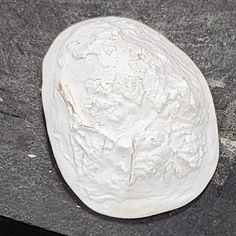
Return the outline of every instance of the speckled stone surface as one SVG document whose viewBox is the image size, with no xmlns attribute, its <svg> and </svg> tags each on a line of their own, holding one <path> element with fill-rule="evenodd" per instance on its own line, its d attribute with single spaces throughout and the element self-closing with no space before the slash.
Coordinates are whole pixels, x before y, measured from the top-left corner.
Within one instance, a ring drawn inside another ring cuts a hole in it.
<svg viewBox="0 0 236 236">
<path fill-rule="evenodd" d="M 0 214 L 15 219 L 68 235 L 99 235 L 108 236 L 117 235 L 122 236 L 153 235 L 178 235 L 182 236 L 197 235 L 236 235 L 236 57 L 236 0 L 192 0 L 188 1 L 180 0 L 145 0 L 113 0 L 109 1 L 101 0 L 94 1 L 70 0 L 20 1 L 0 0 Z M 53 157 L 46 131 L 41 99 L 42 69 L 42 60 L 54 38 L 64 29 L 76 22 L 94 17 L 107 15 L 125 16 L 143 22 L 159 31 L 187 53 L 198 66 L 205 76 L 211 89 L 216 109 L 220 138 L 220 158 L 217 170 L 211 182 L 205 191 L 194 201 L 181 209 L 144 219 L 134 220 L 118 220 L 99 215 L 85 207 L 71 191 L 61 177 Z"/>
</svg>

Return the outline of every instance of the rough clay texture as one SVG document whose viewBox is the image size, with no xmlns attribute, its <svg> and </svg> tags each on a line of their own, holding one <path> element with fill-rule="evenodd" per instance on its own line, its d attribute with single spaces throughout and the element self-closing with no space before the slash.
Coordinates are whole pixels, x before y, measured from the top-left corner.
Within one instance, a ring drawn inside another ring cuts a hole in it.
<svg viewBox="0 0 236 236">
<path fill-rule="evenodd" d="M 127 218 L 134 218 L 150 216 L 180 207 L 191 201 L 201 193 L 208 183 L 214 172 L 218 161 L 218 136 L 215 112 L 211 95 L 205 79 L 191 59 L 163 36 L 149 27 L 131 19 L 120 17 L 100 17 L 77 23 L 67 29 L 60 34 L 53 43 L 43 61 L 43 77 L 42 95 L 48 134 L 58 166 L 64 178 L 76 195 L 90 208 L 100 213 L 114 217 Z"/>
<path fill-rule="evenodd" d="M 236 4 L 235 0 L 221 1 L 173 1 L 100 1 L 25 1 L 0 1 L 0 141 L 0 214 L 69 235 L 132 235 L 173 235 L 233 235 L 236 231 L 236 204 L 235 200 L 236 190 L 235 182 L 236 170 L 235 165 L 236 155 L 236 54 L 235 50 L 236 30 Z M 130 17 L 145 23 L 163 34 L 189 55 L 202 71 L 210 86 L 216 109 L 220 138 L 220 158 L 217 170 L 210 184 L 200 197 L 188 205 L 180 209 L 157 216 L 139 220 L 117 220 L 101 216 L 86 208 L 72 193 L 62 179 L 53 158 L 45 128 L 41 99 L 41 67 L 43 58 L 54 38 L 65 28 L 76 22 L 93 17 L 106 15 L 113 15 Z"/>
</svg>

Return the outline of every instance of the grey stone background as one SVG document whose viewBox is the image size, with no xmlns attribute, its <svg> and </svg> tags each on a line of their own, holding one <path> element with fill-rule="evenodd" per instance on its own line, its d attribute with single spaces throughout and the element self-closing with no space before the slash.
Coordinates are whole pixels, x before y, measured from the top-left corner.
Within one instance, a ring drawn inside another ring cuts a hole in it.
<svg viewBox="0 0 236 236">
<path fill-rule="evenodd" d="M 236 0 L 165 0 L 146 0 L 113 0 L 109 1 L 55 0 L 36 1 L 30 0 L 7 1 L 0 0 L 0 214 L 32 224 L 69 235 L 102 235 L 106 236 L 171 235 L 183 236 L 198 235 L 236 235 L 236 94 Z M 121 220 L 109 218 L 95 213 L 82 204 L 71 191 L 61 177 L 53 157 L 46 131 L 41 99 L 41 87 L 42 81 L 41 74 L 43 58 L 54 39 L 62 30 L 74 23 L 88 18 L 108 15 L 125 16 L 143 22 L 164 34 L 168 38 L 187 53 L 198 66 L 205 76 L 211 89 L 216 109 L 220 138 L 220 158 L 216 173 L 206 190 L 194 201 L 181 209 L 144 219 L 134 220 Z"/>
</svg>

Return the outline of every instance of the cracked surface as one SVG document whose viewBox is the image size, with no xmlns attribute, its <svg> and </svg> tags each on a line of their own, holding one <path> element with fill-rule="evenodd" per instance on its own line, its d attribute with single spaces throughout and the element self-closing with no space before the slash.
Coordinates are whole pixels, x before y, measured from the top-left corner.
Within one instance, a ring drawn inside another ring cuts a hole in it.
<svg viewBox="0 0 236 236">
<path fill-rule="evenodd" d="M 106 236 L 115 235 L 130 236 L 131 231 L 134 236 L 143 235 L 179 235 L 183 236 L 194 235 L 232 235 L 235 231 L 235 189 L 236 174 L 235 169 L 236 151 L 233 146 L 236 139 L 235 132 L 236 128 L 235 101 L 236 94 L 235 81 L 236 56 L 235 51 L 235 12 L 236 8 L 234 0 L 223 1 L 219 0 L 179 1 L 169 0 L 165 1 L 153 0 L 122 1 L 124 0 L 108 1 L 47 0 L 39 1 L 8 1 L 0 0 L 0 110 L 8 114 L 0 114 L 0 177 L 0 210 L 1 214 L 26 222 L 69 235 L 102 235 Z M 200 198 L 181 209 L 145 219 L 126 221 L 114 220 L 103 217 L 89 210 L 79 201 L 62 181 L 51 153 L 44 122 L 41 101 L 41 67 L 43 58 L 53 40 L 62 30 L 76 22 L 92 17 L 113 15 L 130 17 L 145 23 L 162 33 L 190 56 L 200 69 L 209 83 L 215 104 L 220 136 L 227 145 L 220 144 L 220 154 L 219 165 L 212 181 Z M 27 154 L 36 154 L 37 158 L 29 158 Z M 10 116 L 14 114 L 21 117 Z"/>
</svg>

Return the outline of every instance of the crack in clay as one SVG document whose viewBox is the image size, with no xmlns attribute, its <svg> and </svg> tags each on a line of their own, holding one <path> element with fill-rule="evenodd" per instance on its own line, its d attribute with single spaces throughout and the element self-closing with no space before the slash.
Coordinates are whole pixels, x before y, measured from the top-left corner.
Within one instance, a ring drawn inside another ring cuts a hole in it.
<svg viewBox="0 0 236 236">
<path fill-rule="evenodd" d="M 60 96 L 66 105 L 69 109 L 70 110 L 75 114 L 76 113 L 75 110 L 74 106 L 70 100 L 71 98 L 72 100 L 72 96 L 69 90 L 69 88 L 66 89 L 67 86 L 65 85 L 64 87 L 61 81 L 60 83 L 59 81 L 57 89 L 60 95 Z M 68 93 L 70 98 L 68 99 L 67 93 Z"/>
<path fill-rule="evenodd" d="M 134 157 L 136 151 L 135 148 L 135 138 L 133 138 L 132 141 L 132 151 L 130 159 L 130 167 L 129 174 L 130 172 L 129 177 L 129 182 L 128 180 L 129 185 L 132 185 L 134 183 L 133 180 L 133 173 Z"/>
<path fill-rule="evenodd" d="M 104 138 L 102 146 L 102 157 L 103 155 L 106 143 L 106 139 Z"/>
</svg>

